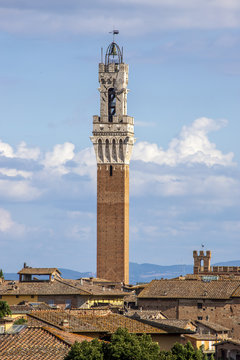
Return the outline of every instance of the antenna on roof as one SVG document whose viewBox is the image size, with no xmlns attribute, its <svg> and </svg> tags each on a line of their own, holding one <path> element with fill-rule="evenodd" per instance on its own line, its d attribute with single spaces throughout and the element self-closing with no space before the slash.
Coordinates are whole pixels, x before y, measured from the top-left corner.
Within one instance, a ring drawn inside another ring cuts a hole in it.
<svg viewBox="0 0 240 360">
<path fill-rule="evenodd" d="M 114 30 L 108 33 L 112 33 L 113 35 L 113 43 L 115 39 L 114 38 L 115 35 L 119 34 L 119 30 Z"/>
</svg>

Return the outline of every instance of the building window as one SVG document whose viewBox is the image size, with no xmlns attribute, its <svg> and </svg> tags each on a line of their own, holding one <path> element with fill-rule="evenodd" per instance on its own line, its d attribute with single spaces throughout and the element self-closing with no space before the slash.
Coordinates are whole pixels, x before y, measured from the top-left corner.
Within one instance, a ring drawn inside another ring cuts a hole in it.
<svg viewBox="0 0 240 360">
<path fill-rule="evenodd" d="M 200 316 L 199 315 L 197 319 L 199 320 L 202 320 L 202 317 Z"/>
<path fill-rule="evenodd" d="M 113 174 L 113 168 L 111 164 L 110 166 L 110 176 L 114 175 Z"/>
<path fill-rule="evenodd" d="M 198 309 L 202 309 L 203 305 L 202 303 L 197 303 L 197 305 Z"/>
<path fill-rule="evenodd" d="M 19 295 L 16 295 L 16 298 L 19 298 Z"/>
<path fill-rule="evenodd" d="M 0 299 L 2 299 L 2 295 L 0 295 Z"/>
<path fill-rule="evenodd" d="M 65 309 L 70 309 L 71 307 L 71 300 L 69 299 L 68 298 L 65 302 Z"/>
<path fill-rule="evenodd" d="M 48 300 L 48 305 L 52 307 L 56 306 L 55 305 L 55 303 L 53 299 L 49 299 L 51 300 Z"/>
<path fill-rule="evenodd" d="M 108 91 L 108 118 L 109 122 L 112 122 L 113 120 L 113 116 L 115 115 L 116 111 L 116 101 L 115 90 L 112 88 L 111 87 Z"/>
<path fill-rule="evenodd" d="M 31 295 L 31 298 L 34 298 L 34 295 Z"/>
</svg>

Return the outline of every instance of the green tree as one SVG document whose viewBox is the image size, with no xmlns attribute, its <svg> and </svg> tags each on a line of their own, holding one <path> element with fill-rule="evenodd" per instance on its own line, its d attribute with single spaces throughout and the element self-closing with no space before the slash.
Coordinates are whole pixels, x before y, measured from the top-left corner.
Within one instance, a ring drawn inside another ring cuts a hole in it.
<svg viewBox="0 0 240 360">
<path fill-rule="evenodd" d="M 82 343 L 76 342 L 74 344 L 67 355 L 64 359 L 65 360 L 104 360 L 103 350 L 102 347 L 102 343 L 95 339 L 90 342 L 84 341 Z"/>
<path fill-rule="evenodd" d="M 4 275 L 2 269 L 0 269 L 0 279 L 4 279 Z"/>
<path fill-rule="evenodd" d="M 138 336 L 135 334 L 129 334 L 128 330 L 119 328 L 111 337 L 110 343 L 105 346 L 105 358 L 103 359 L 110 360 L 159 360 L 160 348 L 158 344 L 153 342 L 150 335 L 143 334 L 142 336 Z"/>
<path fill-rule="evenodd" d="M 100 342 L 96 340 L 89 342 L 75 343 L 72 347 L 70 351 L 64 360 L 159 360 L 160 349 L 157 343 L 152 342 L 150 335 L 146 335 L 138 336 L 135 334 L 129 334 L 126 329 L 118 329 L 111 337 L 110 343 Z"/>
<path fill-rule="evenodd" d="M 27 320 L 23 318 L 21 318 L 17 319 L 14 323 L 14 325 L 23 325 L 27 323 Z"/>
<path fill-rule="evenodd" d="M 6 301 L 0 301 L 0 319 L 7 315 L 11 315 L 11 311 L 9 307 L 9 306 Z"/>
<path fill-rule="evenodd" d="M 185 345 L 184 345 L 177 343 L 174 345 L 171 351 L 174 358 L 174 360 L 204 360 L 205 357 L 202 350 L 200 349 L 194 349 L 194 348 L 190 342 L 186 342 L 188 343 Z"/>
</svg>

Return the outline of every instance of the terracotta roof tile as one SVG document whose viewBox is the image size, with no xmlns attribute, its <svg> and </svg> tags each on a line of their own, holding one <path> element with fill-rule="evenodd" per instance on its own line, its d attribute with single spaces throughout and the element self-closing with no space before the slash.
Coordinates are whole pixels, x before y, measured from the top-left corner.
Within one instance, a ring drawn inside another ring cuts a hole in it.
<svg viewBox="0 0 240 360">
<path fill-rule="evenodd" d="M 61 274 L 60 270 L 59 270 L 56 268 L 37 268 L 27 267 L 22 269 L 17 273 L 19 274 L 23 274 L 44 275 L 50 275 L 56 272 L 60 274 Z"/>
<path fill-rule="evenodd" d="M 50 327 L 44 327 L 44 329 L 45 329 L 52 334 L 70 345 L 73 345 L 76 341 L 78 342 L 87 341 L 89 342 L 93 340 L 94 338 L 87 336 L 80 335 L 78 334 L 74 334 L 69 332 L 54 328 Z"/>
<path fill-rule="evenodd" d="M 223 345 L 228 343 L 236 345 L 239 345 L 240 347 L 240 340 L 238 339 L 232 339 L 228 338 L 228 339 L 221 341 L 216 344 L 214 344 L 214 346 Z"/>
<path fill-rule="evenodd" d="M 37 302 L 39 303 L 28 303 L 20 305 L 21 304 L 15 305 L 10 305 L 10 309 L 12 313 L 13 314 L 24 314 L 28 313 L 32 311 L 40 310 L 44 310 L 51 309 L 51 308 L 48 304 L 41 302 Z"/>
<path fill-rule="evenodd" d="M 46 330 L 41 328 L 35 328 L 27 327 L 23 329 L 23 330 L 16 334 L 6 335 L 8 334 L 0 335 L 0 358 L 3 360 L 47 360 L 63 360 L 65 356 L 68 352 L 71 346 L 65 342 Z"/>
<path fill-rule="evenodd" d="M 138 296 L 140 298 L 192 298 L 200 299 L 202 298 L 209 299 L 227 299 L 231 297 L 234 292 L 240 285 L 240 280 L 214 280 L 209 282 L 205 282 L 200 280 L 152 280 L 149 284 Z"/>
<path fill-rule="evenodd" d="M 5 281 L 0 284 L 0 295 L 71 295 L 75 294 L 80 295 L 86 295 L 103 296 L 101 295 L 123 297 L 127 294 L 122 291 L 114 289 L 105 289 L 102 286 L 86 284 L 82 285 L 79 280 L 63 279 L 56 279 L 56 278 L 52 281 L 48 281 L 44 282 L 40 281 L 22 282 L 16 281 L 15 282 L 9 281 Z"/>
<path fill-rule="evenodd" d="M 228 331 L 230 331 L 230 329 L 224 326 L 214 323 L 210 322 L 206 320 L 199 320 L 195 322 L 203 325 L 204 325 L 204 326 L 217 332 Z"/>
<path fill-rule="evenodd" d="M 193 334 L 189 335 L 185 335 L 185 337 L 190 338 L 197 340 L 208 341 L 217 341 L 215 334 Z"/>
<path fill-rule="evenodd" d="M 28 315 L 29 323 L 32 324 L 36 321 L 39 323 L 41 322 L 48 325 L 56 327 L 63 330 L 64 328 L 69 330 L 71 332 L 75 332 L 84 333 L 93 332 L 112 333 L 116 331 L 119 327 L 127 328 L 129 332 L 134 333 L 167 333 L 167 332 L 142 323 L 136 320 L 128 318 L 124 316 L 117 314 L 108 313 L 103 315 L 99 315 L 75 314 L 73 315 L 69 312 L 57 310 L 50 311 L 37 311 L 32 313 Z M 68 320 L 68 328 L 63 326 L 63 321 Z"/>
</svg>

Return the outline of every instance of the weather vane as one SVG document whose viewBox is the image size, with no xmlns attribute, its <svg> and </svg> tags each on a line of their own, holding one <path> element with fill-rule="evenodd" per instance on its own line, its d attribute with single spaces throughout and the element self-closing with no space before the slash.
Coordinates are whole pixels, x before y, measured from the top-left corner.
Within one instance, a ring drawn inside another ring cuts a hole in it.
<svg viewBox="0 0 240 360">
<path fill-rule="evenodd" d="M 118 34 L 119 34 L 119 30 L 113 30 L 110 32 L 109 33 L 113 34 L 113 43 L 114 41 L 114 36 Z"/>
</svg>

